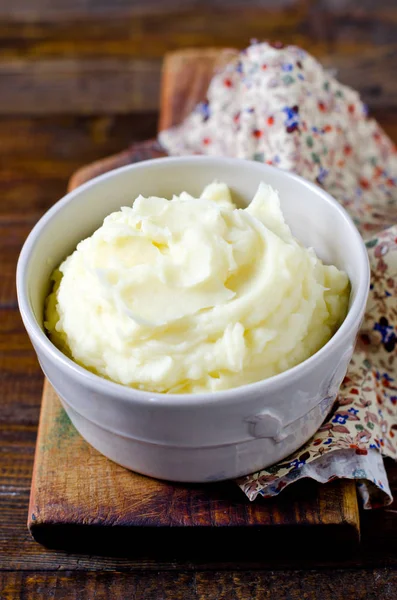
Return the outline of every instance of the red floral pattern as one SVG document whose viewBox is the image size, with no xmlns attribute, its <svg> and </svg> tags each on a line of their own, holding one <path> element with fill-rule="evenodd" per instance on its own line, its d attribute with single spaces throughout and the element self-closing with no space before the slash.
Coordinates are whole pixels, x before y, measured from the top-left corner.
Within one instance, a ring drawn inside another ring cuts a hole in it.
<svg viewBox="0 0 397 600">
<path fill-rule="evenodd" d="M 366 508 L 388 504 L 392 499 L 381 455 L 397 458 L 397 224 L 397 150 L 376 121 L 368 117 L 366 108 L 355 91 L 339 83 L 309 54 L 297 47 L 265 44 L 254 44 L 241 53 L 212 80 L 208 93 L 208 101 L 201 104 L 181 125 L 160 134 L 160 141 L 170 154 L 207 154 L 236 156 L 256 160 L 294 171 L 324 187 L 348 209 L 367 242 L 372 271 L 371 288 L 367 311 L 353 358 L 332 413 L 311 440 L 293 455 L 279 464 L 244 478 L 237 483 L 252 501 L 259 494 L 265 497 L 276 495 L 291 482 L 303 477 L 311 477 L 324 483 L 338 477 L 355 478 Z"/>
</svg>

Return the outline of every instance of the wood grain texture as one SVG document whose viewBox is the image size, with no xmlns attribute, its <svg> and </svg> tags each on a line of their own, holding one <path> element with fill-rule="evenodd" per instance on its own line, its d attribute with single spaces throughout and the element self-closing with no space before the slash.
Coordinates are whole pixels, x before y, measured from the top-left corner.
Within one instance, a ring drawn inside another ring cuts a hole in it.
<svg viewBox="0 0 397 600">
<path fill-rule="evenodd" d="M 141 60 L 139 59 L 103 58 L 99 61 L 84 59 L 77 60 L 70 58 L 57 60 L 51 59 L 36 61 L 16 58 L 9 61 L 0 61 L 0 79 L 1 83 L 0 106 L 0 113 L 22 115 L 28 112 L 38 115 L 44 115 L 50 112 L 57 114 L 80 114 L 85 115 L 113 113 L 124 114 L 132 111 L 139 112 L 158 109 L 158 101 L 161 61 L 154 59 Z"/>
<path fill-rule="evenodd" d="M 159 123 L 159 130 L 163 130 L 180 122 L 188 115 L 198 102 L 204 99 L 211 79 L 216 69 L 220 68 L 237 53 L 232 49 L 223 49 L 209 48 L 202 50 L 186 50 L 169 54 L 165 57 L 162 70 L 161 93 L 161 109 Z M 76 171 L 70 179 L 67 188 L 71 190 L 93 177 L 118 167 L 149 158 L 164 156 L 165 154 L 154 140 L 149 140 L 141 144 L 133 144 L 125 150 L 85 166 Z"/>
<path fill-rule="evenodd" d="M 50 385 L 46 383 L 44 391 L 29 509 L 29 527 L 36 540 L 50 547 L 61 548 L 106 550 L 108 554 L 149 552 L 153 546 L 164 546 L 176 555 L 187 552 L 187 547 L 204 544 L 207 557 L 212 554 L 209 542 L 216 543 L 218 557 L 220 545 L 226 556 L 232 546 L 241 545 L 247 554 L 250 545 L 265 535 L 268 541 L 272 540 L 272 553 L 276 548 L 285 550 L 286 543 L 297 544 L 305 539 L 320 540 L 322 536 L 351 546 L 358 538 L 358 510 L 354 482 L 337 482 L 324 487 L 306 481 L 272 501 L 249 502 L 232 482 L 210 485 L 183 485 L 167 483 L 133 473 L 107 460 L 83 440 L 70 422 Z M 133 535 L 135 541 L 134 548 L 125 542 Z"/>
<path fill-rule="evenodd" d="M 334 600 L 341 597 L 341 589 L 346 600 L 395 600 L 395 593 L 397 582 L 397 573 L 383 569 L 373 569 L 363 572 L 359 578 L 356 571 L 347 569 L 336 574 L 331 571 L 314 572 L 292 571 L 287 573 L 269 572 L 244 572 L 233 570 L 226 572 L 221 571 L 190 573 L 181 572 L 128 574 L 122 573 L 72 573 L 68 572 L 52 573 L 0 573 L 0 589 L 2 589 L 2 600 L 28 599 L 71 600 L 164 600 L 285 600 Z"/>
<path fill-rule="evenodd" d="M 17 115 L 30 114 L 107 114 L 111 111 L 120 114 L 157 109 L 161 59 L 168 52 L 189 47 L 245 48 L 251 39 L 279 41 L 304 47 L 337 72 L 342 82 L 355 85 L 370 106 L 386 107 L 395 105 L 397 98 L 397 82 L 387 74 L 397 71 L 397 5 L 389 0 L 381 0 L 377 3 L 361 2 L 359 8 L 348 0 L 313 0 L 223 1 L 181 2 L 177 0 L 142 2 L 104 2 L 95 3 L 75 0 L 72 4 L 22 0 L 16 3 L 3 0 L 5 6 L 0 11 L 0 113 Z"/>
<path fill-rule="evenodd" d="M 167 54 L 164 60 L 162 74 L 161 99 L 161 107 L 159 127 L 160 131 L 182 122 L 184 118 L 188 116 L 198 102 L 205 99 L 208 87 L 214 73 L 228 63 L 237 54 L 237 50 L 229 49 L 209 48 L 204 50 L 190 49 Z"/>
<path fill-rule="evenodd" d="M 166 154 L 159 144 L 156 139 L 152 139 L 142 142 L 138 142 L 133 144 L 125 150 L 94 162 L 80 168 L 72 175 L 68 183 L 68 191 L 70 191 L 92 178 L 116 168 L 144 160 L 155 158 L 164 157 Z"/>
<path fill-rule="evenodd" d="M 47 0 L 35 0 L 34 4 L 29 0 L 14 0 L 12 5 L 6 0 L 0 0 L 0 15 L 11 16 L 30 22 L 40 18 L 44 20 L 57 21 L 69 19 L 71 15 L 91 17 L 99 16 L 106 19 L 113 14 L 123 18 L 130 16 L 134 17 L 144 14 L 155 15 L 167 13 L 178 14 L 182 8 L 188 9 L 197 8 L 197 0 L 156 0 L 147 0 L 143 3 L 139 0 L 115 0 L 115 2 L 90 0 L 51 0 L 50 4 Z M 255 8 L 267 8 L 284 7 L 289 8 L 297 4 L 302 4 L 301 0 L 214 0 L 200 0 L 200 7 L 203 13 L 206 8 L 222 7 L 231 8 L 244 5 Z"/>
<path fill-rule="evenodd" d="M 12 222 L 26 223 L 25 235 L 43 213 L 65 194 L 68 178 L 83 164 L 123 149 L 135 141 L 146 139 L 156 134 L 158 115 L 155 111 L 139 115 L 115 115 L 95 116 L 85 117 L 80 115 L 70 116 L 20 117 L 0 117 L 0 222 L 3 229 L 11 229 L 8 233 L 15 241 L 15 252 L 19 251 L 24 237 L 17 237 L 20 225 L 13 230 Z"/>
<path fill-rule="evenodd" d="M 161 63 L 160 59 L 108 58 L 101 58 L 97 60 L 86 58 L 52 58 L 36 60 L 18 58 L 0 61 L 0 114 L 23 115 L 29 113 L 38 116 L 50 113 L 62 115 L 78 114 L 85 115 L 106 114 L 110 111 L 115 114 L 139 113 L 159 109 L 159 91 Z M 349 52 L 319 54 L 320 61 L 335 72 L 342 83 L 355 87 L 369 106 L 388 108 L 397 103 L 397 83 L 395 78 L 389 78 L 388 74 L 397 71 L 397 45 L 375 51 L 364 49 L 357 55 L 349 56 Z M 248 45 L 248 38 L 245 44 L 234 45 L 241 48 Z"/>
<path fill-rule="evenodd" d="M 23 486 L 15 465 L 18 463 L 20 452 L 15 444 L 13 453 L 12 448 L 7 451 L 9 468 L 14 470 L 14 486 L 0 496 L 0 514 L 2 519 L 0 541 L 0 570 L 49 571 L 115 571 L 132 572 L 178 570 L 182 571 L 207 570 L 226 570 L 236 568 L 243 570 L 258 571 L 266 569 L 318 569 L 325 568 L 334 570 L 347 568 L 364 569 L 379 567 L 397 569 L 397 541 L 393 535 L 396 525 L 395 508 L 363 515 L 364 523 L 362 541 L 356 552 L 340 547 L 330 547 L 326 538 L 316 545 L 314 557 L 300 550 L 302 545 L 290 545 L 286 554 L 275 551 L 270 554 L 266 550 L 267 539 L 262 536 L 254 549 L 238 547 L 235 542 L 229 547 L 224 544 L 214 544 L 209 546 L 209 552 L 196 551 L 193 542 L 189 541 L 185 544 L 183 555 L 179 552 L 175 552 L 169 546 L 159 547 L 155 546 L 147 552 L 143 552 L 142 548 L 136 549 L 136 537 L 129 535 L 128 542 L 131 548 L 129 556 L 110 556 L 98 548 L 91 552 L 69 552 L 47 549 L 32 540 L 26 525 L 29 490 Z M 26 477 L 29 482 L 28 468 L 30 464 L 26 460 Z M 390 464 L 389 473 L 393 474 L 393 466 Z M 33 454 L 34 442 L 31 445 Z"/>
<path fill-rule="evenodd" d="M 60 1 L 36 0 L 17 0 L 11 3 L 7 0 L 0 0 L 0 31 L 4 52 L 8 57 L 20 53 L 44 56 L 63 55 L 68 52 L 90 55 L 129 54 L 161 57 L 167 52 L 193 44 L 197 47 L 209 47 L 215 44 L 219 47 L 240 46 L 239 41 L 245 43 L 249 37 L 272 37 L 288 43 L 303 43 L 328 49 L 330 45 L 343 47 L 346 43 L 352 52 L 357 51 L 359 42 L 365 46 L 395 43 L 396 7 L 394 0 L 379 0 L 375 3 L 371 0 L 313 0 L 199 0 L 151 0 L 86 2 L 87 0 Z M 98 46 L 92 43 L 100 41 Z"/>
</svg>

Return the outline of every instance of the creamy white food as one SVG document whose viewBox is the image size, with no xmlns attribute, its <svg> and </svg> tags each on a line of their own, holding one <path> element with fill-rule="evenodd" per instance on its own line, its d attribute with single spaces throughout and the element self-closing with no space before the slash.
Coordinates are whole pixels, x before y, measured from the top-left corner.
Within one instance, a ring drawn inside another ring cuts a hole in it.
<svg viewBox="0 0 397 600">
<path fill-rule="evenodd" d="M 324 265 L 312 249 L 305 249 L 293 236 L 283 217 L 277 192 L 263 182 L 247 209 L 235 208 L 226 184 L 214 183 L 205 188 L 199 199 L 184 192 L 170 200 L 156 197 L 138 197 L 133 204 L 109 215 L 93 235 L 79 243 L 76 249 L 53 274 L 54 287 L 46 302 L 45 325 L 53 342 L 79 364 L 104 377 L 124 385 L 155 392 L 174 393 L 195 393 L 229 389 L 276 375 L 304 361 L 324 345 L 336 331 L 346 315 L 350 289 L 347 275 L 333 266 Z"/>
</svg>

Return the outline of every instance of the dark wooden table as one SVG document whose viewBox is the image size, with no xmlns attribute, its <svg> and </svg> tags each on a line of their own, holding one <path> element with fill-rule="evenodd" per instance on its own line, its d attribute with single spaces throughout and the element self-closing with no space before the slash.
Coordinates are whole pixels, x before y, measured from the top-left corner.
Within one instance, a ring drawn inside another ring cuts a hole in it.
<svg viewBox="0 0 397 600">
<path fill-rule="evenodd" d="M 362 514 L 362 543 L 359 552 L 341 561 L 336 550 L 333 560 L 325 559 L 327 540 L 319 547 L 316 562 L 305 560 L 302 548 L 297 548 L 297 560 L 291 563 L 263 561 L 259 547 L 256 559 L 226 559 L 225 548 L 218 548 L 216 560 L 194 559 L 188 548 L 184 559 L 154 553 L 146 558 L 109 558 L 48 551 L 32 541 L 26 527 L 29 492 L 43 377 L 18 313 L 15 288 L 15 267 L 19 250 L 29 230 L 46 209 L 63 195 L 69 175 L 79 166 L 122 149 L 133 141 L 148 138 L 156 133 L 160 64 L 165 51 L 186 46 L 245 46 L 250 38 L 269 38 L 301 44 L 337 71 L 340 78 L 358 88 L 381 123 L 397 143 L 397 5 L 395 0 L 323 0 L 171 1 L 149 0 L 143 1 L 23 0 L 0 0 L 0 228 L 1 263 L 0 310 L 0 598 L 103 599 L 260 599 L 397 599 L 397 503 L 386 509 Z M 397 497 L 397 465 L 387 462 L 392 489 Z"/>
</svg>

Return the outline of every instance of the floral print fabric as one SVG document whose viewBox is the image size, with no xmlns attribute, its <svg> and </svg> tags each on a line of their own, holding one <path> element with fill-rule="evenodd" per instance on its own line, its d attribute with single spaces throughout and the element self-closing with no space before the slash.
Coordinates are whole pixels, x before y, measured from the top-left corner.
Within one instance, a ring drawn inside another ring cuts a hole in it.
<svg viewBox="0 0 397 600">
<path fill-rule="evenodd" d="M 170 154 L 207 154 L 233 156 L 260 161 L 293 171 L 317 183 L 339 200 L 351 214 L 366 241 L 372 270 L 371 288 L 367 311 L 352 361 L 332 413 L 313 438 L 292 456 L 277 465 L 241 479 L 238 484 L 252 501 L 259 494 L 266 497 L 275 495 L 295 479 L 310 477 L 323 482 L 339 477 L 356 479 L 366 509 L 392 501 L 381 454 L 397 459 L 397 149 L 375 121 L 369 117 L 366 108 L 355 91 L 341 84 L 312 57 L 300 48 L 290 46 L 285 48 L 264 43 L 252 45 L 214 76 L 208 91 L 208 100 L 200 104 L 182 124 L 160 134 L 160 142 Z"/>
</svg>

